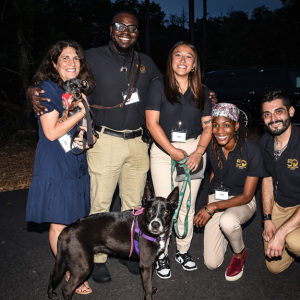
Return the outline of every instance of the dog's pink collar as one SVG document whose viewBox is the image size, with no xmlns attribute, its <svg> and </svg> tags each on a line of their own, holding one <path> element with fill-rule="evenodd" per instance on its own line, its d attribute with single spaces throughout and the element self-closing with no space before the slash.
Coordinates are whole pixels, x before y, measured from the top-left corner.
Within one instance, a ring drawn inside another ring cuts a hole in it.
<svg viewBox="0 0 300 300">
<path fill-rule="evenodd" d="M 134 232 L 137 236 L 137 237 L 141 236 L 144 238 L 153 242 L 157 242 L 159 240 L 155 239 L 157 238 L 151 237 L 143 233 L 142 232 L 139 227 L 138 225 L 138 221 L 136 218 L 134 218 L 132 223 L 131 230 L 131 250 L 129 256 L 130 257 L 131 257 L 133 249 L 133 242 L 135 247 L 136 252 L 138 255 L 139 257 L 139 243 L 138 239 L 134 238 Z M 134 216 L 136 216 L 142 214 L 144 210 L 144 208 L 134 208 L 132 212 Z M 133 233 L 134 222 L 135 220 L 136 219 L 136 225 Z"/>
</svg>

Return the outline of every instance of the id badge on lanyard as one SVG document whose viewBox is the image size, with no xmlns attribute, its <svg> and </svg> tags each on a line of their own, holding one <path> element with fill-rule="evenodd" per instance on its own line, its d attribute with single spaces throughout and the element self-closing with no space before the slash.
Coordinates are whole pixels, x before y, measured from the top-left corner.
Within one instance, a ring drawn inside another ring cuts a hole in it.
<svg viewBox="0 0 300 300">
<path fill-rule="evenodd" d="M 182 122 L 179 122 L 178 124 L 178 128 L 173 128 L 171 131 L 171 142 L 182 142 L 182 143 L 186 142 L 187 130 L 182 128 Z"/>
<path fill-rule="evenodd" d="M 215 200 L 228 200 L 229 198 L 229 191 L 226 187 L 225 189 L 222 185 L 220 187 L 215 189 Z"/>
<path fill-rule="evenodd" d="M 59 142 L 63 149 L 64 149 L 65 153 L 69 152 L 71 149 L 71 135 L 67 133 L 67 134 L 64 135 L 58 139 Z M 76 148 L 77 146 L 76 142 L 73 142 L 72 147 L 72 149 Z"/>
<path fill-rule="evenodd" d="M 138 93 L 138 89 L 136 88 L 134 88 L 132 93 L 131 96 L 125 104 L 126 105 L 127 105 L 135 103 L 140 102 L 140 101 Z M 126 96 L 127 98 L 128 91 L 124 91 L 123 93 L 122 91 L 122 96 L 125 101 Z"/>
</svg>

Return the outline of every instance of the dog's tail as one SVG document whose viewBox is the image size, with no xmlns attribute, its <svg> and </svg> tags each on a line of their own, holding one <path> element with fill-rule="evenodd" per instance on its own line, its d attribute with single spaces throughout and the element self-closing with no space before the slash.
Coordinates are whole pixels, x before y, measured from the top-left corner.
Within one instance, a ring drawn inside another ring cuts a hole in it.
<svg viewBox="0 0 300 300">
<path fill-rule="evenodd" d="M 52 298 L 56 296 L 56 292 L 55 294 L 54 291 L 62 280 L 63 277 L 67 270 L 66 262 L 62 254 L 62 244 L 59 240 L 61 239 L 59 238 L 58 242 L 57 255 L 55 261 L 54 269 L 50 276 L 48 288 L 48 298 L 52 299 Z"/>
</svg>

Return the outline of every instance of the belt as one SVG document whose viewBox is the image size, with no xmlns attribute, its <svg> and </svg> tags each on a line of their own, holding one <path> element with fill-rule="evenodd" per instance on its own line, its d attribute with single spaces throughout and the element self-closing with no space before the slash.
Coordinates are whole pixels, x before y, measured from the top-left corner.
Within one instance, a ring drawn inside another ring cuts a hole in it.
<svg viewBox="0 0 300 300">
<path fill-rule="evenodd" d="M 103 133 L 109 135 L 125 139 L 132 139 L 138 137 L 142 135 L 142 129 L 135 130 L 121 131 L 123 132 L 113 130 L 108 128 L 104 128 Z M 101 131 L 103 127 L 96 124 L 95 125 L 95 130 L 100 132 Z"/>
</svg>

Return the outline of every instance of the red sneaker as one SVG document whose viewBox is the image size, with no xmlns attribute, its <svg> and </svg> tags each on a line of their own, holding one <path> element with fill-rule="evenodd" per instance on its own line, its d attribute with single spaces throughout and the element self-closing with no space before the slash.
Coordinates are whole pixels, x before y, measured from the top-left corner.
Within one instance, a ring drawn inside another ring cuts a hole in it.
<svg viewBox="0 0 300 300">
<path fill-rule="evenodd" d="M 229 266 L 228 267 L 225 274 L 225 279 L 228 281 L 235 281 L 241 278 L 243 274 L 244 264 L 246 257 L 246 248 L 244 251 L 244 258 L 242 259 L 238 258 L 233 255 Z"/>
</svg>

